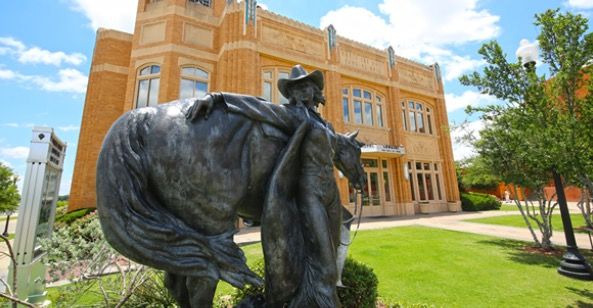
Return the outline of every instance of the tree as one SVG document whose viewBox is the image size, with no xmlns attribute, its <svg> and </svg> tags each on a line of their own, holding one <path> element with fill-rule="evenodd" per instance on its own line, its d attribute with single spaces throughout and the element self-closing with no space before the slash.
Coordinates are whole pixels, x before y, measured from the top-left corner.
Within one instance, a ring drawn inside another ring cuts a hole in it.
<svg viewBox="0 0 593 308">
<path fill-rule="evenodd" d="M 11 169 L 0 162 L 0 212 L 7 214 L 12 213 L 18 208 L 20 201 L 20 196 L 16 184 L 18 178 Z"/>
<path fill-rule="evenodd" d="M 545 248 L 550 247 L 551 225 L 551 214 L 555 206 L 554 196 L 545 196 L 543 188 L 550 179 L 552 171 L 561 174 L 568 183 L 593 188 L 593 131 L 593 86 L 589 79 L 593 52 L 593 35 L 587 32 L 587 20 L 582 16 L 569 13 L 562 14 L 557 10 L 550 10 L 535 16 L 535 25 L 541 29 L 538 38 L 543 65 L 549 69 L 549 77 L 545 75 L 538 76 L 534 64 L 528 64 L 524 68 L 520 58 L 515 62 L 509 62 L 500 45 L 494 41 L 485 44 L 478 50 L 487 64 L 482 73 L 477 72 L 460 78 L 461 84 L 475 86 L 484 93 L 495 96 L 506 103 L 502 105 L 496 105 L 479 108 L 469 108 L 468 112 L 481 112 L 482 119 L 490 125 L 480 133 L 481 138 L 474 143 L 478 153 L 484 157 L 486 165 L 505 182 L 529 188 L 532 194 L 522 205 L 518 199 L 516 202 L 537 243 Z M 542 241 L 536 237 L 530 222 L 535 222 L 542 233 Z"/>
<path fill-rule="evenodd" d="M 501 181 L 497 175 L 492 173 L 489 167 L 481 156 L 474 156 L 457 162 L 457 167 L 460 169 L 458 175 L 461 182 L 461 186 L 465 189 L 476 188 L 496 188 Z"/>
</svg>

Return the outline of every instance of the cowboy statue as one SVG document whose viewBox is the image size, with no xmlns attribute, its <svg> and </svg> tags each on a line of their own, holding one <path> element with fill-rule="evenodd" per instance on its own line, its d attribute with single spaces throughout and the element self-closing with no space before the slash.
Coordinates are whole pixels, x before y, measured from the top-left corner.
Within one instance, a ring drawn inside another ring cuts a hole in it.
<svg viewBox="0 0 593 308">
<path fill-rule="evenodd" d="M 278 88 L 281 94 L 288 99 L 288 104 L 278 105 L 264 101 L 260 98 L 226 93 L 211 93 L 196 101 L 187 114 L 189 119 L 196 120 L 202 115 L 206 118 L 214 106 L 221 105 L 228 112 L 237 113 L 272 125 L 292 135 L 291 144 L 286 148 L 299 147 L 299 157 L 290 157 L 296 153 L 287 152 L 280 164 L 287 165 L 271 179 L 272 188 L 297 178 L 298 196 L 284 196 L 280 194 L 268 199 L 264 207 L 262 223 L 262 241 L 264 248 L 265 264 L 266 304 L 272 306 L 281 306 L 289 301 L 291 307 L 339 307 L 336 285 L 341 285 L 341 275 L 349 239 L 349 226 L 351 215 L 341 204 L 333 170 L 331 135 L 335 133 L 331 125 L 323 119 L 317 111 L 318 104 L 326 104 L 322 92 L 324 86 L 323 75 L 318 69 L 308 74 L 301 65 L 296 65 L 292 70 L 289 77 L 278 79 Z M 300 225 L 290 221 L 282 221 L 282 207 L 291 202 L 298 202 Z M 300 162 L 300 170 L 294 170 L 295 160 Z M 289 243 L 301 238 L 305 239 L 303 243 Z M 303 247 L 299 254 L 294 252 L 294 247 Z M 303 260 L 293 260 L 295 256 L 305 256 Z M 347 219 L 342 227 L 343 215 Z M 297 271 L 301 277 L 293 277 Z M 303 236 L 293 236 L 298 232 Z"/>
<path fill-rule="evenodd" d="M 237 216 L 260 222 L 265 265 L 265 307 L 341 307 L 337 292 L 350 237 L 348 228 L 352 215 L 342 206 L 334 173 L 334 165 L 344 174 L 356 189 L 363 188 L 366 176 L 360 162 L 362 144 L 355 140 L 356 134 L 338 135 L 317 111 L 318 105 L 326 103 L 322 93 L 324 85 L 323 75 L 319 70 L 309 74 L 299 65 L 295 65 L 289 77 L 278 80 L 278 87 L 282 95 L 289 99 L 288 104 L 278 105 L 253 96 L 225 93 L 210 93 L 198 100 L 184 100 L 129 111 L 114 123 L 104 141 L 97 164 L 97 209 L 106 240 L 119 252 L 133 260 L 165 271 L 165 284 L 181 307 L 211 307 L 218 280 L 223 280 L 241 289 L 247 284 L 262 285 L 261 279 L 247 267 L 243 252 L 232 239 L 236 231 L 235 220 Z M 256 299 L 248 298 L 242 307 L 258 306 Z"/>
</svg>

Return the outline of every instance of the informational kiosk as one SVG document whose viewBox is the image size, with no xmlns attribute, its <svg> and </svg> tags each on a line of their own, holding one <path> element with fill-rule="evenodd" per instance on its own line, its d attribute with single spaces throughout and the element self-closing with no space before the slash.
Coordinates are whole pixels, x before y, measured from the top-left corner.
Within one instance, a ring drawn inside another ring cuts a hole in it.
<svg viewBox="0 0 593 308">
<path fill-rule="evenodd" d="M 66 144 L 59 140 L 54 133 L 52 128 L 44 127 L 34 127 L 31 142 L 23 188 L 14 245 L 17 275 L 17 295 L 19 299 L 33 303 L 43 305 L 46 298 L 45 283 L 45 267 L 41 260 L 44 254 L 39 243 L 39 239 L 50 237 L 55 217 L 55 212 L 66 149 Z M 12 277 L 13 265 L 9 269 L 9 285 L 13 286 Z"/>
</svg>

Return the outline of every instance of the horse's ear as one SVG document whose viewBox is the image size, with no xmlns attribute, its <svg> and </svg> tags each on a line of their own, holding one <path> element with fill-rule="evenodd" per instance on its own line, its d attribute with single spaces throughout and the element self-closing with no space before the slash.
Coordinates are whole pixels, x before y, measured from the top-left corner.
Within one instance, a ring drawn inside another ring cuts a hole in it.
<svg viewBox="0 0 593 308">
<path fill-rule="evenodd" d="M 357 131 L 349 133 L 348 132 L 347 137 L 353 141 L 355 140 L 359 133 L 359 130 L 355 130 Z"/>
</svg>

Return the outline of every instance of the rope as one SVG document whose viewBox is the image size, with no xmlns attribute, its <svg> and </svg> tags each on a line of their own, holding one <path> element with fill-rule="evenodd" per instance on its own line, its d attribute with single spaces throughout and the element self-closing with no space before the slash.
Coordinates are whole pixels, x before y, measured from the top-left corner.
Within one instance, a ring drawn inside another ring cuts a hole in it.
<svg viewBox="0 0 593 308">
<path fill-rule="evenodd" d="M 349 223 L 353 221 L 356 217 L 358 213 L 358 220 L 356 229 L 354 233 L 354 234 L 348 243 L 339 242 L 341 243 L 339 244 L 346 246 L 350 246 L 353 242 L 356 237 L 357 234 L 359 229 L 362 216 L 362 209 L 363 211 L 362 201 L 364 197 L 364 191 L 361 189 L 355 191 L 355 204 L 353 216 L 343 223 Z M 359 194 L 361 196 L 360 213 L 357 212 L 359 207 L 358 202 L 358 198 Z"/>
</svg>

